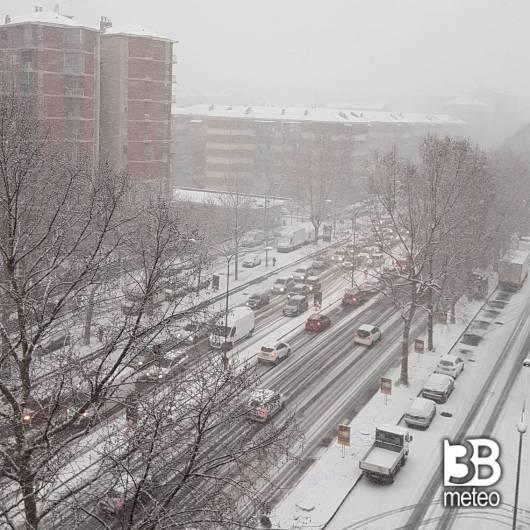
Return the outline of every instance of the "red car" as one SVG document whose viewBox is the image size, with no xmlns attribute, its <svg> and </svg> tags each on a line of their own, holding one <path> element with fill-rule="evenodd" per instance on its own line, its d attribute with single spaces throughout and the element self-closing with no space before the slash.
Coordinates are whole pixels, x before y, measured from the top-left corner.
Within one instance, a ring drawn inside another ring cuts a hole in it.
<svg viewBox="0 0 530 530">
<path fill-rule="evenodd" d="M 318 332 L 322 331 L 327 328 L 331 325 L 331 321 L 329 317 L 317 313 L 310 316 L 306 322 L 305 327 L 306 331 L 313 331 Z"/>
</svg>

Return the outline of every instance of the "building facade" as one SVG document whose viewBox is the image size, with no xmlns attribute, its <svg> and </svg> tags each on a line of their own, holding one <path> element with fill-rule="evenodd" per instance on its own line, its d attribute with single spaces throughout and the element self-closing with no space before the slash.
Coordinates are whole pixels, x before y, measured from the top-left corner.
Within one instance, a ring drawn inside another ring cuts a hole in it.
<svg viewBox="0 0 530 530">
<path fill-rule="evenodd" d="M 428 133 L 458 133 L 464 123 L 447 115 L 406 114 L 383 111 L 319 108 L 246 107 L 236 106 L 195 105 L 176 109 L 173 113 L 173 153 L 172 178 L 174 185 L 188 185 L 220 190 L 232 190 L 236 188 L 244 192 L 291 196 L 293 190 L 306 176 L 326 173 L 341 185 L 337 189 L 353 192 L 362 186 L 368 175 L 368 163 L 375 150 L 385 151 L 396 147 L 403 156 L 414 156 L 420 139 Z"/>
<path fill-rule="evenodd" d="M 36 103 L 36 112 L 47 128 L 48 136 L 52 142 L 59 142 L 74 161 L 85 156 L 96 164 L 99 150 L 99 30 L 80 25 L 73 20 L 56 12 L 43 12 L 39 7 L 34 12 L 23 16 L 7 17 L 4 24 L 0 26 L 0 71 L 12 77 L 19 92 L 33 97 Z"/>
<path fill-rule="evenodd" d="M 101 146 L 100 151 L 102 159 L 108 159 L 113 166 L 130 174 L 134 181 L 140 181 L 146 186 L 169 190 L 168 181 L 170 162 L 171 109 L 173 73 L 173 42 L 137 26 L 107 27 L 101 37 Z"/>
</svg>

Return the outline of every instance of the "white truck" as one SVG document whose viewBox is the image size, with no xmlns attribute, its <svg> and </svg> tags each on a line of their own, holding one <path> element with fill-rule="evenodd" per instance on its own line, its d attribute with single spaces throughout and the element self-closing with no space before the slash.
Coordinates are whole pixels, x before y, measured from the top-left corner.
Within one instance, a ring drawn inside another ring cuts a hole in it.
<svg viewBox="0 0 530 530">
<path fill-rule="evenodd" d="M 395 476 L 401 467 L 405 464 L 409 451 L 409 444 L 412 440 L 412 437 L 407 429 L 393 425 L 384 425 L 377 428 L 375 434 L 375 441 L 369 450 L 359 462 L 359 467 L 367 477 L 375 481 L 393 483 Z"/>
<path fill-rule="evenodd" d="M 507 256 L 498 262 L 499 283 L 500 287 L 509 290 L 518 290 L 523 284 L 528 274 L 530 258 L 529 252 L 524 250 L 516 250 L 511 256 Z"/>
<path fill-rule="evenodd" d="M 223 348 L 230 349 L 238 342 L 252 336 L 255 328 L 255 312 L 249 307 L 236 307 L 231 310 L 227 316 L 221 316 L 213 328 L 209 338 L 210 344 L 213 348 Z"/>
<path fill-rule="evenodd" d="M 299 228 L 288 233 L 283 236 L 279 241 L 277 247 L 277 252 L 290 252 L 300 247 L 306 243 L 307 239 L 307 229 L 303 228 Z"/>
</svg>

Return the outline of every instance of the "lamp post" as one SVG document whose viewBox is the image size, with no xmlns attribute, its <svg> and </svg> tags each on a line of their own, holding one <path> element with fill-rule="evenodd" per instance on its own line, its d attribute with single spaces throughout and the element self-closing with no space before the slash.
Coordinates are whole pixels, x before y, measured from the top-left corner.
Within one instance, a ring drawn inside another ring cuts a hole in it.
<svg viewBox="0 0 530 530">
<path fill-rule="evenodd" d="M 521 419 L 517 426 L 517 430 L 519 434 L 518 454 L 517 465 L 515 489 L 513 515 L 512 526 L 512 530 L 516 530 L 517 526 L 518 505 L 519 491 L 520 475 L 521 461 L 523 441 L 523 437 L 526 432 L 528 427 L 525 421 L 526 402 L 528 391 L 528 377 L 530 369 L 530 358 L 526 358 L 523 362 L 523 367 L 525 368 L 526 380 L 521 415 Z"/>
<path fill-rule="evenodd" d="M 222 349 L 223 354 L 222 358 L 223 366 L 225 370 L 228 368 L 228 358 L 227 354 L 228 350 L 227 342 L 228 328 L 229 299 L 229 288 L 230 266 L 230 262 L 233 256 L 234 255 L 230 255 L 226 257 L 227 261 L 226 287 L 225 304 L 225 316 L 224 337 L 224 341 Z"/>
</svg>

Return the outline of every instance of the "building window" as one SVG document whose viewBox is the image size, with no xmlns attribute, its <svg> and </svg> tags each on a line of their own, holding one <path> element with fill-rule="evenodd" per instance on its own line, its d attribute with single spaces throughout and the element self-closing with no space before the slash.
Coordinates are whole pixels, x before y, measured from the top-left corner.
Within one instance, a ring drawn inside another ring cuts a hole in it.
<svg viewBox="0 0 530 530">
<path fill-rule="evenodd" d="M 83 42 L 83 31 L 79 28 L 68 28 L 65 33 L 65 49 L 72 49 L 76 50 L 81 49 Z"/>
<path fill-rule="evenodd" d="M 21 55 L 21 61 L 24 67 L 27 65 L 31 66 L 33 55 L 32 50 L 22 50 Z"/>
<path fill-rule="evenodd" d="M 43 43 L 43 27 L 41 26 L 34 26 L 33 29 L 33 44 L 36 46 L 41 46 Z"/>
<path fill-rule="evenodd" d="M 20 90 L 24 93 L 29 93 L 33 92 L 34 73 L 29 71 L 19 71 L 19 86 Z"/>
<path fill-rule="evenodd" d="M 65 53 L 64 60 L 64 69 L 65 73 L 74 74 L 80 74 L 84 73 L 84 56 L 80 54 L 76 53 Z"/>
</svg>

